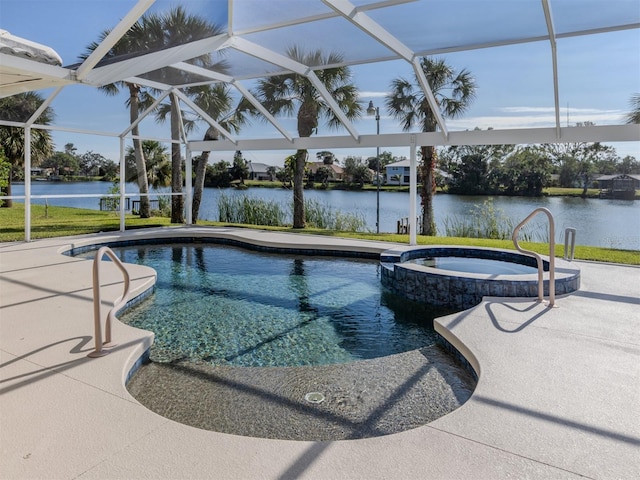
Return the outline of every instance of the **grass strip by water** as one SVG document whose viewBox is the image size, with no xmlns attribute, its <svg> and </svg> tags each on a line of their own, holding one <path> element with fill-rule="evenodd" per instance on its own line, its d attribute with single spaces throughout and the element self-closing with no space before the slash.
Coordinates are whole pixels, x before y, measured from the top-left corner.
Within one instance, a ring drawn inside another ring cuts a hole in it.
<svg viewBox="0 0 640 480">
<path fill-rule="evenodd" d="M 596 188 L 589 188 L 585 195 L 582 188 L 551 187 L 547 187 L 543 189 L 543 194 L 546 196 L 578 197 L 593 198 L 600 198 L 600 189 Z M 640 189 L 636 189 L 634 197 L 636 200 L 640 200 Z"/>
<path fill-rule="evenodd" d="M 119 230 L 120 224 L 119 214 L 97 210 L 33 204 L 31 208 L 31 235 L 32 239 L 48 238 Z M 13 208 L 0 208 L 0 242 L 24 240 L 25 215 L 23 203 L 14 203 Z M 166 226 L 170 225 L 170 219 L 165 217 L 155 217 L 143 219 L 133 215 L 126 215 L 126 228 L 132 228 Z"/>
<path fill-rule="evenodd" d="M 95 233 L 106 231 L 117 231 L 119 227 L 119 216 L 113 213 L 95 210 L 53 206 L 32 205 L 32 239 L 46 238 Z M 233 224 L 219 222 L 199 221 L 198 225 L 211 226 L 233 226 L 285 232 L 309 234 L 400 243 L 408 243 L 409 235 L 383 233 L 379 234 L 356 232 L 334 231 L 316 228 L 294 229 L 290 227 L 268 227 L 257 225 Z M 575 259 L 633 265 L 640 265 L 640 251 L 583 246 L 578 245 L 575 249 Z M 24 204 L 14 203 L 13 208 L 0 208 L 0 242 L 24 241 Z M 514 249 L 513 243 L 508 240 L 495 240 L 474 238 L 417 236 L 418 245 L 456 245 Z M 126 215 L 126 229 L 166 226 L 171 226 L 170 219 L 165 217 L 155 217 L 144 219 L 131 215 Z M 548 245 L 544 243 L 522 242 L 523 248 L 532 250 L 544 255 L 548 255 Z M 563 257 L 563 245 L 556 246 L 556 256 Z"/>
<path fill-rule="evenodd" d="M 543 196 L 583 197 L 590 198 L 599 198 L 600 189 L 596 188 L 589 188 L 584 196 L 582 188 L 552 187 L 545 187 L 543 190 Z M 377 186 L 373 184 L 365 184 L 362 188 L 358 185 L 352 185 L 341 182 L 330 182 L 325 188 L 319 183 L 314 184 L 314 189 L 329 190 L 347 190 L 370 191 L 377 191 Z M 283 188 L 282 182 L 276 181 L 254 180 L 246 180 L 245 183 L 248 187 L 271 188 Z M 409 185 L 389 185 L 385 184 L 380 186 L 380 191 L 393 192 L 409 192 Z M 635 200 L 640 200 L 640 189 L 636 189 Z M 441 194 L 446 194 L 446 189 L 438 187 L 437 191 Z"/>
</svg>

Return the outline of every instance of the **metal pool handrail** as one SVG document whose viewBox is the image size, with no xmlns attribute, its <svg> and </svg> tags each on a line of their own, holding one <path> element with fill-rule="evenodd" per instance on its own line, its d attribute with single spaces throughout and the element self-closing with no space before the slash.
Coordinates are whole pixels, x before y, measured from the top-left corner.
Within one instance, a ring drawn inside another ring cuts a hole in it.
<svg viewBox="0 0 640 480">
<path fill-rule="evenodd" d="M 104 246 L 99 249 L 94 259 L 93 266 L 93 290 L 95 345 L 95 350 L 87 355 L 93 358 L 104 356 L 110 352 L 103 347 L 113 347 L 117 345 L 111 342 L 111 321 L 115 316 L 115 312 L 119 311 L 128 301 L 130 294 L 130 276 L 124 265 L 109 247 Z M 124 289 L 122 295 L 108 312 L 105 324 L 105 338 L 103 343 L 102 339 L 102 333 L 100 313 L 101 300 L 100 297 L 100 266 L 102 258 L 106 254 L 122 272 L 124 277 Z"/>
<path fill-rule="evenodd" d="M 538 300 L 543 302 L 544 296 L 543 273 L 544 271 L 542 257 L 535 252 L 521 248 L 517 239 L 520 229 L 532 218 L 540 212 L 547 214 L 549 225 L 549 307 L 553 307 L 555 303 L 555 228 L 555 224 L 553 216 L 547 208 L 541 207 L 536 209 L 521 222 L 515 228 L 512 235 L 513 242 L 517 250 L 521 253 L 535 257 L 537 261 L 538 275 Z"/>
<path fill-rule="evenodd" d="M 574 257 L 576 236 L 576 229 L 572 227 L 567 227 L 565 230 L 564 255 L 564 260 L 573 261 Z"/>
</svg>

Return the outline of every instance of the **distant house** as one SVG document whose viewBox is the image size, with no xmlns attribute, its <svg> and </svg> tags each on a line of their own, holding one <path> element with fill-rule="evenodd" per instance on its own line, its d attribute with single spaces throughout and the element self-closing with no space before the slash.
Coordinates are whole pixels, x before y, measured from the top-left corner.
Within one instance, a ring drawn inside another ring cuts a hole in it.
<svg viewBox="0 0 640 480">
<path fill-rule="evenodd" d="M 332 176 L 329 178 L 332 180 L 340 181 L 344 180 L 344 169 L 340 166 L 336 164 L 324 164 L 324 162 L 311 162 L 308 166 L 310 172 L 315 175 L 315 174 L 320 167 L 325 167 L 329 168 L 332 172 Z"/>
<path fill-rule="evenodd" d="M 269 175 L 268 170 L 270 166 L 263 163 L 252 162 L 250 161 L 248 162 L 249 174 L 249 180 L 271 180 L 271 176 Z"/>
<path fill-rule="evenodd" d="M 635 198 L 635 193 L 636 189 L 640 189 L 640 175 L 634 174 L 618 174 L 614 175 L 603 175 L 597 178 L 596 179 L 600 188 L 600 198 L 606 198 L 631 199 Z"/>
<path fill-rule="evenodd" d="M 391 164 L 387 164 L 385 168 L 386 172 L 385 180 L 388 185 L 410 185 L 410 160 L 406 159 Z"/>
<path fill-rule="evenodd" d="M 383 180 L 383 182 L 389 185 L 404 185 L 402 186 L 410 185 L 410 159 L 405 159 L 400 161 L 385 165 L 385 174 L 381 173 Z M 439 169 L 435 171 L 442 177 L 444 183 L 449 181 L 451 174 Z M 419 165 L 416 165 L 417 169 L 417 182 L 420 183 L 421 179 Z M 373 172 L 373 178 L 375 178 L 375 172 Z"/>
<path fill-rule="evenodd" d="M 53 176 L 55 172 L 53 168 L 46 168 L 32 167 L 30 170 L 30 175 L 33 177 L 48 177 Z"/>
</svg>

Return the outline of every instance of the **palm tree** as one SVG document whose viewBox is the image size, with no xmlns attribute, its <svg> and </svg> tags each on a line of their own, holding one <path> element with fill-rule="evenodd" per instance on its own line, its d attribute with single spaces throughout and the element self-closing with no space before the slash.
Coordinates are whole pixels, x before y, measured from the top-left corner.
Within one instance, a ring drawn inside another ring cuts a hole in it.
<svg viewBox="0 0 640 480">
<path fill-rule="evenodd" d="M 255 95 L 269 112 L 275 115 L 281 114 L 296 115 L 298 133 L 300 137 L 308 137 L 317 131 L 319 118 L 324 117 L 329 127 L 336 128 L 340 126 L 340 120 L 329 107 L 308 78 L 295 72 L 262 79 L 258 83 Z M 349 120 L 359 117 L 362 107 L 358 101 L 357 87 L 351 81 L 351 71 L 347 66 L 315 70 L 316 75 L 336 101 Z M 304 228 L 305 222 L 303 191 L 303 182 L 308 150 L 297 150 L 295 157 L 295 166 L 293 180 L 294 209 L 293 228 Z M 339 64 L 343 61 L 342 55 L 335 53 L 324 55 L 320 49 L 305 53 L 294 46 L 288 49 L 287 55 L 294 60 L 310 67 Z M 253 114 L 257 113 L 245 104 L 241 104 L 239 111 L 245 109 Z"/>
<path fill-rule="evenodd" d="M 337 159 L 333 153 L 329 151 L 320 151 L 316 153 L 316 159 L 326 165 L 331 165 L 335 163 L 337 163 Z"/>
<path fill-rule="evenodd" d="M 185 93 L 192 98 L 195 104 L 228 131 L 238 133 L 242 119 L 233 115 L 232 106 L 233 101 L 229 90 L 229 86 L 224 84 L 216 84 L 189 88 Z M 193 224 L 197 222 L 204 187 L 206 168 L 211 153 L 206 151 L 197 157 L 194 170 L 195 175 L 193 195 L 192 212 Z M 171 106 L 164 104 L 158 108 L 157 117 L 158 121 L 164 121 L 171 112 Z M 209 126 L 204 135 L 204 141 L 219 139 L 220 133 L 216 128 Z M 196 126 L 193 119 L 185 118 L 184 124 L 185 130 L 189 131 Z"/>
<path fill-rule="evenodd" d="M 421 66 L 440 108 L 440 112 L 444 118 L 454 118 L 459 116 L 464 112 L 475 97 L 476 85 L 474 78 L 466 69 L 457 72 L 442 59 L 432 59 L 428 57 L 423 57 L 420 62 Z M 393 79 L 391 86 L 391 92 L 387 97 L 385 102 L 388 112 L 394 117 L 402 122 L 403 131 L 409 131 L 416 125 L 420 126 L 422 132 L 435 132 L 437 128 L 436 117 L 432 111 L 416 76 L 414 76 L 413 82 L 401 78 Z M 422 180 L 421 195 L 423 211 L 422 218 L 422 233 L 426 235 L 436 235 L 432 201 L 435 190 L 435 177 L 434 173 L 437 160 L 434 146 L 422 146 L 421 151 L 420 175 Z"/>
<path fill-rule="evenodd" d="M 197 16 L 188 14 L 183 7 L 175 7 L 167 14 L 154 18 L 160 25 L 163 32 L 162 43 L 164 48 L 181 45 L 191 42 L 223 33 L 223 28 L 213 24 Z M 173 142 L 171 148 L 172 170 L 172 193 L 181 193 L 183 181 L 182 174 L 182 161 L 180 144 Z M 174 141 L 180 139 L 179 120 L 180 107 L 175 96 L 171 95 L 169 105 L 171 137 Z M 184 223 L 184 200 L 182 195 L 172 195 L 171 223 Z M 206 67 L 215 66 L 218 71 L 224 69 L 224 62 L 213 63 L 211 55 L 205 55 L 188 61 Z M 182 77 L 178 83 L 188 83 L 189 74 L 181 74 L 174 69 L 167 68 L 153 73 L 163 78 L 178 74 Z M 161 122 L 166 117 L 166 113 L 159 113 L 157 117 Z M 174 84 L 175 80 L 165 83 Z M 205 161 L 203 169 L 207 166 Z M 198 208 L 201 201 L 198 200 Z"/>
<path fill-rule="evenodd" d="M 156 190 L 160 188 L 169 186 L 171 181 L 171 164 L 168 157 L 166 147 L 157 141 L 149 140 L 145 140 L 142 145 L 145 157 L 147 160 L 148 180 L 151 186 Z"/>
<path fill-rule="evenodd" d="M 143 155 L 145 159 L 147 176 L 147 182 L 155 189 L 169 186 L 171 179 L 171 165 L 167 154 L 166 147 L 159 142 L 154 140 L 143 140 L 141 144 Z M 131 147 L 127 149 L 126 158 L 127 166 L 131 164 L 135 164 L 135 149 Z M 127 174 L 127 181 L 130 180 Z"/>
<path fill-rule="evenodd" d="M 5 191 L 8 197 L 12 195 L 11 180 L 15 171 L 24 167 L 25 147 L 25 129 L 20 127 L 0 126 L 0 150 L 3 150 L 10 166 Z M 37 92 L 27 92 L 8 97 L 0 98 L 0 109 L 4 120 L 19 122 L 26 122 L 37 110 L 43 104 L 44 100 Z M 54 149 L 49 130 L 31 129 L 31 161 L 34 166 L 52 154 Z M 37 123 L 47 125 L 53 121 L 54 113 L 52 107 L 47 107 L 39 117 Z M 13 201 L 8 198 L 2 206 L 7 207 L 13 207 Z M 30 171 L 24 174 L 29 175 Z"/>
<path fill-rule="evenodd" d="M 148 17 L 141 17 L 130 29 L 111 49 L 105 57 L 107 59 L 144 51 L 149 49 L 150 44 L 156 43 L 159 36 L 157 25 L 150 21 Z M 138 119 L 140 110 L 150 104 L 153 100 L 145 89 L 140 85 L 129 82 L 118 82 L 101 86 L 100 90 L 107 95 L 114 96 L 119 94 L 121 89 L 127 88 L 129 95 L 126 104 L 129 109 L 131 125 Z M 137 124 L 132 130 L 137 177 L 137 182 L 141 197 L 140 218 L 149 218 L 151 213 L 148 194 L 149 190 L 147 178 L 146 165 L 141 141 L 139 137 L 139 129 Z M 84 61 L 100 44 L 109 34 L 111 30 L 106 30 L 100 34 L 98 42 L 93 42 L 86 48 L 86 52 L 79 57 Z"/>
<path fill-rule="evenodd" d="M 640 93 L 636 93 L 638 94 L 632 95 L 630 102 L 632 110 L 628 114 L 626 120 L 628 124 L 640 124 Z"/>
</svg>

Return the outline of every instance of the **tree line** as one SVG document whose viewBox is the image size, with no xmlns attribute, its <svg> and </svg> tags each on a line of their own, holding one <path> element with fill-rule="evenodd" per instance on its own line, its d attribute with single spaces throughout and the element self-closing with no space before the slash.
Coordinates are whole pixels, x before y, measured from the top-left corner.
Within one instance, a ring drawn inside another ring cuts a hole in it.
<svg viewBox="0 0 640 480">
<path fill-rule="evenodd" d="M 541 196 L 543 188 L 553 186 L 572 188 L 582 188 L 582 194 L 586 195 L 587 189 L 593 187 L 595 178 L 599 175 L 620 174 L 640 174 L 640 162 L 630 155 L 620 159 L 613 147 L 596 142 L 590 143 L 579 143 L 547 144 L 525 146 L 503 145 L 481 146 L 453 146 L 438 150 L 438 166 L 441 173 L 439 180 L 440 186 L 446 186 L 450 193 L 474 195 L 498 194 L 532 196 Z"/>
</svg>

